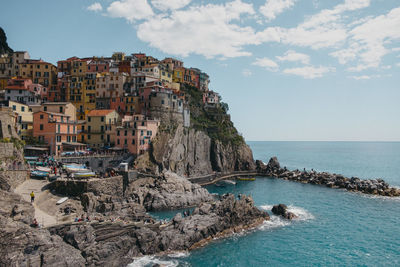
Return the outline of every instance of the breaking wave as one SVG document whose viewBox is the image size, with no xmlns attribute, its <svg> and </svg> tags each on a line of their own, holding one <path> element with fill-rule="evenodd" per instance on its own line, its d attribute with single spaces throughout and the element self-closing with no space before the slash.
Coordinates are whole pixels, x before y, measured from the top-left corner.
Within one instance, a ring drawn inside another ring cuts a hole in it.
<svg viewBox="0 0 400 267">
<path fill-rule="evenodd" d="M 134 258 L 133 262 L 128 265 L 128 267 L 151 267 L 155 265 L 158 265 L 168 267 L 185 266 L 189 266 L 187 263 L 179 261 L 178 259 L 187 257 L 190 255 L 189 252 L 174 252 L 176 253 L 172 253 L 165 256 L 159 256 L 149 255 L 141 257 L 135 258 Z"/>
<path fill-rule="evenodd" d="M 283 227 L 291 224 L 293 222 L 292 221 L 285 219 L 280 216 L 273 215 L 272 212 L 270 212 L 270 220 L 266 220 L 259 228 L 261 230 L 266 230 L 270 229 Z M 288 211 L 293 213 L 299 217 L 296 218 L 292 220 L 294 221 L 303 221 L 315 219 L 315 218 L 311 213 L 306 210 L 302 208 L 291 205 L 289 206 L 288 207 Z M 263 205 L 259 207 L 264 210 L 269 211 L 272 209 L 273 205 Z"/>
</svg>

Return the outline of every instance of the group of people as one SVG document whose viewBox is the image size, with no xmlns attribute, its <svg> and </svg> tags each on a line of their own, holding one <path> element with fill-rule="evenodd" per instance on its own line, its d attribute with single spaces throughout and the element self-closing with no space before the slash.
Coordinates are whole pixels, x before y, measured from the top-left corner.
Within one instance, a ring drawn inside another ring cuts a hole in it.
<svg viewBox="0 0 400 267">
<path fill-rule="evenodd" d="M 90 218 L 87 214 L 86 219 L 85 217 L 82 213 L 81 217 L 76 216 L 74 220 L 74 222 L 90 222 Z"/>
<path fill-rule="evenodd" d="M 187 210 L 183 211 L 183 216 L 186 217 L 190 216 L 190 210 Z"/>
</svg>

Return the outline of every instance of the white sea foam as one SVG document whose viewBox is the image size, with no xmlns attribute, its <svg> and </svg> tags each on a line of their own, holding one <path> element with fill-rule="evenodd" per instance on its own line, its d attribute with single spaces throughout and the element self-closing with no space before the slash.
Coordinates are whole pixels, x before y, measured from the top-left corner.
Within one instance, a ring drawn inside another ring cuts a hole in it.
<svg viewBox="0 0 400 267">
<path fill-rule="evenodd" d="M 271 215 L 269 220 L 264 221 L 264 223 L 260 226 L 260 230 L 266 230 L 281 227 L 283 227 L 291 224 L 291 221 L 283 218 L 281 216 Z M 288 211 L 293 213 L 298 217 L 292 220 L 296 221 L 302 221 L 311 220 L 315 218 L 311 213 L 302 208 L 291 205 L 288 206 Z M 273 206 L 274 205 L 261 205 L 260 208 L 267 211 L 271 211 Z"/>
<path fill-rule="evenodd" d="M 184 258 L 189 256 L 190 254 L 189 252 L 185 251 L 179 251 L 181 252 L 176 252 L 169 254 L 168 253 L 168 257 L 175 258 Z"/>
<path fill-rule="evenodd" d="M 177 260 L 163 259 L 158 258 L 160 257 L 154 256 L 144 256 L 142 257 L 134 258 L 134 261 L 127 266 L 130 267 L 141 267 L 152 266 L 156 264 L 167 267 L 175 267 L 179 265 L 179 263 Z"/>
</svg>

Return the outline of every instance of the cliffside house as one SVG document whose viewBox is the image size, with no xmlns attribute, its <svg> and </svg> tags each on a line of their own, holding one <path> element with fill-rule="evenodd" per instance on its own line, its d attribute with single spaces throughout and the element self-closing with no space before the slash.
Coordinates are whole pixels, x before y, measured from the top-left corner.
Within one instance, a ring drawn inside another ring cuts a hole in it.
<svg viewBox="0 0 400 267">
<path fill-rule="evenodd" d="M 118 147 L 127 150 L 134 155 L 138 155 L 142 154 L 150 148 L 150 144 L 152 139 L 156 136 L 160 122 L 157 120 L 152 120 L 147 118 L 143 115 L 135 115 L 131 116 L 125 116 L 122 120 L 122 126 L 116 127 L 116 147 Z"/>
</svg>

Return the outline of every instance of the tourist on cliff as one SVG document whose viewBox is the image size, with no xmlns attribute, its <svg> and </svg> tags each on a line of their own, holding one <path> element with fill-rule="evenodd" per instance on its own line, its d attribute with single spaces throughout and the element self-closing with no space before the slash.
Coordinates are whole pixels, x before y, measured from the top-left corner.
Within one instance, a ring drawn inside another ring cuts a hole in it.
<svg viewBox="0 0 400 267">
<path fill-rule="evenodd" d="M 34 201 L 35 195 L 33 191 L 30 193 L 31 201 L 32 204 Z"/>
</svg>

